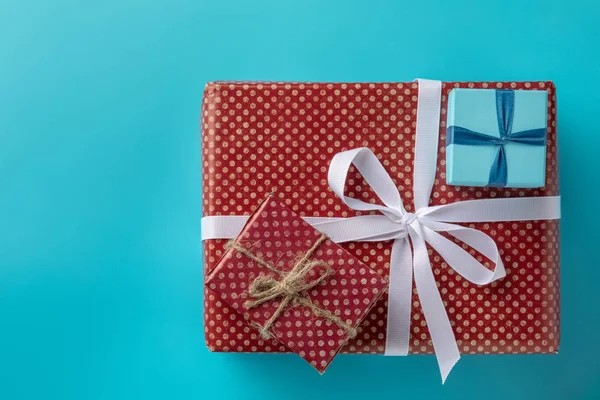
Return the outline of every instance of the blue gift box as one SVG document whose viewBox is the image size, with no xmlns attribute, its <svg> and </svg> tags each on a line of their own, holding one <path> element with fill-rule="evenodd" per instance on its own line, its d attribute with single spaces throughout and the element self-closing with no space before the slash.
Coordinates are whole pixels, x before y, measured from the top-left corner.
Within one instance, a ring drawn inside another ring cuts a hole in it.
<svg viewBox="0 0 600 400">
<path fill-rule="evenodd" d="M 547 91 L 532 90 L 458 89 L 451 90 L 448 101 L 446 139 L 446 182 L 451 185 L 532 188 L 545 186 L 546 158 L 547 104 Z"/>
</svg>

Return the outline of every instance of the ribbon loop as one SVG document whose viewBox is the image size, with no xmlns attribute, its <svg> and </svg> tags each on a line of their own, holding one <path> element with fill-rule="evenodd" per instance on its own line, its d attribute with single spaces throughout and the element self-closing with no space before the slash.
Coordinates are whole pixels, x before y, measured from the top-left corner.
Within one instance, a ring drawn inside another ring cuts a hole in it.
<svg viewBox="0 0 600 400">
<path fill-rule="evenodd" d="M 360 211 L 379 211 L 393 220 L 397 221 L 402 217 L 405 212 L 400 195 L 392 179 L 374 154 L 367 148 L 359 148 L 338 153 L 332 159 L 328 173 L 328 181 L 331 188 L 342 201 L 351 208 Z M 372 203 L 368 203 L 345 195 L 344 190 L 347 175 L 351 165 L 354 165 L 385 206 Z"/>
</svg>

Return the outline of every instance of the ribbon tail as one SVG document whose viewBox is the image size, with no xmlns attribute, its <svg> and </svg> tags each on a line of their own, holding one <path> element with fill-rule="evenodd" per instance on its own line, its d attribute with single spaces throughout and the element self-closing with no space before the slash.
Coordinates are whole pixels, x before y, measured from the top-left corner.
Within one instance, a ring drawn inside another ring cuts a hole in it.
<svg viewBox="0 0 600 400">
<path fill-rule="evenodd" d="M 440 256 L 446 261 L 448 265 L 470 282 L 480 285 L 487 285 L 496 280 L 503 278 L 506 274 L 502 260 L 499 251 L 495 242 L 491 237 L 480 231 L 458 225 L 429 221 L 422 228 L 424 240 L 437 251 Z M 491 270 L 487 268 L 464 249 L 460 246 L 435 231 L 443 231 L 460 240 L 489 259 L 494 264 L 494 268 Z"/>
<path fill-rule="evenodd" d="M 412 297 L 412 283 L 413 279 L 412 270 L 412 252 L 408 237 L 400 239 L 396 239 L 393 244 L 390 261 L 390 271 L 388 297 L 387 331 L 386 342 L 385 355 L 392 356 L 404 356 L 408 354 L 409 347 Z"/>
<path fill-rule="evenodd" d="M 432 340 L 442 379 L 442 383 L 444 383 L 451 370 L 460 358 L 460 355 L 453 331 L 436 283 L 430 263 L 426 244 L 423 238 L 421 228 L 417 225 L 410 227 L 410 235 L 413 246 L 414 254 L 414 274 L 416 286 L 422 308 Z"/>
</svg>

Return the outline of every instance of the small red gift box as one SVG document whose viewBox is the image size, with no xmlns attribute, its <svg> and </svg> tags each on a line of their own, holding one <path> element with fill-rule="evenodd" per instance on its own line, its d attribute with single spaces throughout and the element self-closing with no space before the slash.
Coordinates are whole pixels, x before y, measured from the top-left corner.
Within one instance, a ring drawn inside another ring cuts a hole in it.
<svg viewBox="0 0 600 400">
<path fill-rule="evenodd" d="M 238 237 L 226 245 L 229 249 L 206 280 L 206 286 L 246 320 L 252 326 L 266 339 L 273 337 L 288 350 L 298 353 L 320 372 L 324 371 L 349 338 L 356 336 L 356 328 L 387 287 L 387 281 L 277 201 L 269 198 L 256 211 Z"/>
<path fill-rule="evenodd" d="M 402 195 L 406 212 L 413 212 L 415 137 L 419 88 L 418 83 L 242 83 L 216 82 L 206 85 L 202 110 L 203 188 L 203 216 L 248 216 L 256 210 L 256 200 L 271 192 L 301 217 L 350 217 L 380 213 L 351 210 L 328 186 L 327 173 L 332 157 L 339 152 L 365 146 L 375 154 Z M 559 196 L 558 176 L 555 87 L 552 82 L 443 82 L 441 88 L 441 99 L 437 167 L 429 204 L 433 206 L 482 199 Z M 463 225 L 483 232 L 495 241 L 506 270 L 506 277 L 483 287 L 469 282 L 453 270 L 433 248 L 427 247 L 432 271 L 461 353 L 475 354 L 528 353 L 556 353 L 559 345 L 559 221 L 555 219 L 468 223 Z M 445 154 L 445 119 L 449 92 L 455 88 L 486 88 L 524 90 L 544 90 L 548 92 L 546 157 L 546 182 L 542 188 L 452 187 L 446 183 Z M 207 287 L 205 291 L 205 329 L 207 346 L 214 351 L 259 352 L 290 351 L 277 341 L 263 339 L 248 327 L 241 314 L 223 302 L 216 292 Z M 378 301 L 358 329 L 358 335 L 341 351 L 352 353 L 385 353 L 388 299 L 387 293 Z M 341 243 L 343 247 L 371 269 L 384 276 L 388 276 L 393 240 Z M 409 346 L 410 354 L 433 353 L 433 345 L 417 292 L 413 289 Z M 376 198 L 357 171 L 351 169 L 346 182 L 346 195 L 367 200 Z M 211 274 L 225 250 L 226 239 L 204 240 L 206 274 Z M 465 247 L 484 266 L 491 268 L 491 263 L 479 253 Z"/>
</svg>

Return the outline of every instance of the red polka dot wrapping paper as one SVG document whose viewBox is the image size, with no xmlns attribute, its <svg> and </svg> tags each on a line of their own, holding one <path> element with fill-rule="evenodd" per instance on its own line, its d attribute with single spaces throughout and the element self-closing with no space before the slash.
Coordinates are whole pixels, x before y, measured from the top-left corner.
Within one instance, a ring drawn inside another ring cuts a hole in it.
<svg viewBox="0 0 600 400">
<path fill-rule="evenodd" d="M 278 296 L 255 307 L 248 307 L 246 302 L 254 300 L 248 289 L 256 279 L 267 277 L 275 282 L 282 282 L 294 267 L 313 246 L 319 245 L 307 259 L 329 264 L 331 274 L 315 286 L 297 294 L 323 310 L 340 318 L 346 327 L 340 326 L 301 304 L 291 303 L 284 308 L 267 332 L 290 351 L 296 352 L 320 372 L 324 372 L 335 356 L 347 342 L 351 335 L 349 328 L 355 330 L 387 287 L 387 280 L 338 245 L 327 239 L 320 244 L 316 243 L 323 235 L 278 201 L 267 198 L 252 216 L 239 236 L 235 239 L 236 243 L 266 263 L 266 267 L 234 248 L 230 248 L 206 280 L 207 289 L 218 294 L 220 299 L 252 325 L 263 328 L 280 306 L 284 296 Z M 323 266 L 312 269 L 300 282 L 305 283 L 316 282 L 324 273 Z"/>
<path fill-rule="evenodd" d="M 327 171 L 334 153 L 360 147 L 368 147 L 376 154 L 400 191 L 407 211 L 414 212 L 412 201 L 416 113 L 418 89 L 417 83 L 301 83 L 215 82 L 206 85 L 202 109 L 202 149 L 203 215 L 251 215 L 260 201 L 269 192 L 300 216 L 323 217 L 349 217 L 366 214 L 347 208 L 328 186 Z M 473 199 L 549 196 L 559 195 L 555 88 L 552 82 L 444 82 L 442 88 L 438 164 L 430 205 L 438 205 Z M 451 269 L 433 249 L 429 248 L 432 269 L 461 353 L 466 354 L 557 353 L 559 343 L 559 220 L 463 224 L 484 232 L 496 241 L 506 269 L 507 277 L 486 286 L 473 285 Z M 446 184 L 445 155 L 445 132 L 447 101 L 450 90 L 458 88 L 493 88 L 548 91 L 548 125 L 545 187 L 530 189 L 450 186 Z M 246 323 L 242 315 L 222 301 L 216 292 L 205 287 L 205 339 L 210 350 L 228 352 L 284 352 L 288 349 L 276 341 L 262 339 L 256 330 Z M 358 335 L 345 346 L 342 353 L 384 353 L 386 337 L 387 295 L 384 294 L 358 328 Z M 383 242 L 345 243 L 340 245 L 373 270 L 384 276 L 388 276 L 392 241 Z M 433 354 L 433 346 L 413 283 L 412 313 L 409 354 Z M 350 170 L 346 190 L 347 195 L 368 201 L 376 198 L 357 171 Z M 205 273 L 210 274 L 224 253 L 225 240 L 204 241 Z M 473 250 L 465 247 L 488 268 L 491 263 Z"/>
</svg>

